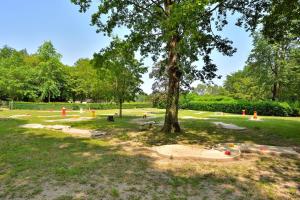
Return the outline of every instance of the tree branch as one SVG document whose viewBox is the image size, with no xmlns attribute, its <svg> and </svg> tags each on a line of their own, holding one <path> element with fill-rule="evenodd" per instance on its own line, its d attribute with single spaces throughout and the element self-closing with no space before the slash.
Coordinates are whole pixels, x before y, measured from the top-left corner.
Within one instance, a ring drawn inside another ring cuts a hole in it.
<svg viewBox="0 0 300 200">
<path fill-rule="evenodd" d="M 150 0 L 151 2 L 160 8 L 165 15 L 167 15 L 166 11 L 164 9 L 157 1 L 151 0 Z"/>
<path fill-rule="evenodd" d="M 152 15 L 155 13 L 151 12 L 152 11 L 147 8 L 142 6 L 141 7 L 138 3 L 128 0 L 127 1 L 127 2 L 140 9 L 147 12 Z"/>
</svg>

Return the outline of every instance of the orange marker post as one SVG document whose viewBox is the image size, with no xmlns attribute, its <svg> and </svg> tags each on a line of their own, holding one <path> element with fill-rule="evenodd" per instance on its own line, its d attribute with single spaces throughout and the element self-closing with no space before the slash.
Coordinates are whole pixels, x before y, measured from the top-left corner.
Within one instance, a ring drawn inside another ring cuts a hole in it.
<svg viewBox="0 0 300 200">
<path fill-rule="evenodd" d="M 66 108 L 64 106 L 61 111 L 62 117 L 65 117 L 66 115 Z"/>
<path fill-rule="evenodd" d="M 253 119 L 257 119 L 257 113 L 258 112 L 254 111 Z"/>
</svg>

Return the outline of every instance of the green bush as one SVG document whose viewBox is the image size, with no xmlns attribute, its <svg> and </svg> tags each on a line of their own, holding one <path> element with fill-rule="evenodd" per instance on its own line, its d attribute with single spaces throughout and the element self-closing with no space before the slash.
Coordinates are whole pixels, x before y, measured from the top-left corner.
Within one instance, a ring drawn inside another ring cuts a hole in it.
<svg viewBox="0 0 300 200">
<path fill-rule="evenodd" d="M 211 101 L 215 102 L 222 101 L 233 101 L 235 100 L 231 97 L 219 95 L 199 95 L 195 93 L 191 93 L 183 95 L 180 98 L 180 102 L 187 101 L 207 101 L 211 102 Z"/>
<path fill-rule="evenodd" d="M 200 110 L 204 111 L 221 112 L 240 114 L 245 109 L 247 114 L 253 114 L 256 110 L 259 115 L 272 116 L 300 116 L 300 108 L 295 105 L 289 104 L 284 102 L 262 101 L 256 101 L 236 100 L 230 97 L 223 96 L 219 96 L 207 95 L 201 96 L 191 93 L 193 94 L 182 95 L 180 98 L 179 105 L 181 109 Z M 159 108 L 165 108 L 166 97 L 160 94 L 153 98 L 153 106 Z"/>
<path fill-rule="evenodd" d="M 44 103 L 24 102 L 13 102 L 13 107 L 14 109 L 33 110 L 59 110 L 63 107 L 70 110 L 79 110 L 80 108 L 87 109 L 94 109 L 98 110 L 111 109 L 117 109 L 120 107 L 116 104 L 112 103 L 90 103 L 86 104 L 72 103 Z M 152 107 L 151 103 L 149 102 L 131 102 L 129 103 L 124 103 L 123 106 L 124 109 L 139 108 L 148 108 Z"/>
<path fill-rule="evenodd" d="M 199 110 L 206 111 L 214 111 L 240 114 L 245 109 L 247 114 L 253 114 L 255 110 L 256 111 L 257 111 L 259 115 L 272 116 L 298 116 L 297 111 L 293 108 L 287 103 L 276 102 L 264 101 L 257 102 L 245 101 L 229 101 L 223 102 L 225 101 L 215 102 L 193 101 L 192 101 L 188 103 L 180 106 L 183 109 Z"/>
</svg>

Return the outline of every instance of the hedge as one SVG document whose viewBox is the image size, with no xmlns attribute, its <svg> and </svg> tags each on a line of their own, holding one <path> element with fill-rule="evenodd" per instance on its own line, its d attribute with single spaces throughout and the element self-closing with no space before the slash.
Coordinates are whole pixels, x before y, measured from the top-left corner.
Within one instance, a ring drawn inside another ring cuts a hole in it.
<svg viewBox="0 0 300 200">
<path fill-rule="evenodd" d="M 230 100 L 222 101 L 194 101 L 196 100 L 189 101 L 185 99 L 181 99 L 178 106 L 182 109 L 197 110 L 205 111 L 220 112 L 233 113 L 237 114 L 241 114 L 242 110 L 246 110 L 246 113 L 252 115 L 255 110 L 259 115 L 272 116 L 300 116 L 300 109 L 296 106 L 294 106 L 284 102 L 260 101 L 256 101 L 254 102 L 250 101 L 234 100 L 228 101 Z M 165 99 L 155 99 L 155 102 L 153 102 L 153 106 L 159 108 L 165 108 Z"/>
<path fill-rule="evenodd" d="M 79 110 L 80 108 L 87 109 L 105 110 L 106 109 L 117 109 L 120 107 L 116 104 L 112 103 L 90 103 L 86 104 L 74 103 L 44 103 L 24 102 L 13 102 L 13 109 L 34 110 L 59 110 L 63 107 L 64 107 L 70 110 Z M 139 108 L 149 108 L 153 105 L 149 102 L 131 102 L 129 103 L 124 103 L 123 106 L 124 109 Z"/>
<path fill-rule="evenodd" d="M 238 114 L 242 113 L 242 110 L 245 109 L 247 114 L 253 114 L 254 111 L 257 111 L 259 115 L 272 116 L 298 116 L 300 115 L 300 111 L 298 108 L 292 107 L 287 103 L 278 102 L 264 101 L 253 102 L 249 101 L 236 101 L 216 102 L 193 101 L 183 104 L 179 105 L 182 109 L 186 109 L 206 111 L 214 111 L 230 113 L 234 113 Z"/>
</svg>

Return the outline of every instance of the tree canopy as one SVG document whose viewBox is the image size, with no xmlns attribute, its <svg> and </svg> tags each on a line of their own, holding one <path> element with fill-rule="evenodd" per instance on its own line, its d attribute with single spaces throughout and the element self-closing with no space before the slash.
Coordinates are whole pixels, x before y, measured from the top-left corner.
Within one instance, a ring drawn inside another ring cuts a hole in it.
<svg viewBox="0 0 300 200">
<path fill-rule="evenodd" d="M 126 43 L 116 39 L 115 44 L 95 55 L 94 59 L 81 58 L 72 66 L 64 65 L 61 61 L 61 56 L 57 51 L 51 41 L 47 41 L 40 46 L 36 52 L 32 54 L 28 54 L 26 50 L 17 50 L 7 46 L 0 48 L 0 96 L 1 100 L 38 101 L 82 101 L 105 102 L 118 102 L 121 98 L 122 102 L 135 100 L 136 94 L 142 90 L 139 89 L 141 82 L 141 75 L 146 69 L 134 57 L 134 53 L 128 49 Z M 126 59 L 119 55 L 127 54 Z M 119 82 L 116 86 L 116 80 Z M 97 67 L 93 65 L 97 63 Z"/>
<path fill-rule="evenodd" d="M 268 99 L 286 101 L 291 101 L 300 100 L 299 92 L 300 78 L 299 80 L 300 70 L 300 65 L 299 58 L 300 46 L 299 42 L 290 39 L 278 42 L 271 42 L 261 34 L 255 34 L 253 45 L 254 46 L 248 58 L 245 68 L 241 71 L 229 75 L 226 80 L 224 86 L 234 97 L 250 99 Z"/>
<path fill-rule="evenodd" d="M 115 37 L 110 46 L 98 53 L 94 55 L 94 59 L 93 61 L 94 65 L 99 71 L 102 77 L 105 76 L 105 79 L 108 79 L 109 85 L 107 88 L 109 93 L 114 101 L 119 104 L 120 108 L 119 116 L 122 117 L 122 105 L 124 101 L 131 101 L 135 99 L 136 95 L 142 92 L 140 88 L 141 84 L 143 83 L 141 79 L 143 73 L 144 73 L 148 70 L 135 58 L 135 54 L 129 43 L 122 41 Z"/>
<path fill-rule="evenodd" d="M 103 0 L 98 3 L 98 9 L 92 16 L 92 25 L 97 26 L 97 32 L 102 32 L 110 36 L 115 28 L 124 26 L 130 31 L 126 38 L 135 49 L 140 51 L 141 55 L 146 57 L 150 55 L 155 63 L 161 63 L 161 68 L 162 72 L 166 71 L 166 75 L 168 82 L 165 121 L 163 130 L 166 132 L 180 132 L 180 127 L 178 121 L 178 102 L 180 90 L 180 84 L 184 84 L 188 80 L 192 81 L 196 79 L 202 80 L 216 78 L 217 67 L 212 61 L 210 57 L 213 50 L 216 50 L 227 56 L 231 56 L 236 50 L 229 39 L 222 37 L 220 33 L 228 23 L 227 16 L 231 14 L 238 14 L 236 25 L 243 27 L 247 30 L 255 30 L 256 26 L 265 22 L 266 32 L 271 29 L 266 26 L 279 19 L 275 8 L 280 8 L 281 1 L 273 0 L 275 1 L 263 0 L 259 1 L 253 0 L 209 0 L 205 1 L 199 0 L 124 0 Z M 90 6 L 93 0 L 70 0 L 75 4 L 80 5 L 80 11 L 85 12 Z M 197 67 L 196 62 L 202 58 L 204 64 L 201 68 Z M 280 9 L 285 11 L 281 14 L 285 17 L 288 10 Z M 293 15 L 292 18 L 298 18 Z M 294 32 L 291 28 L 290 32 Z"/>
</svg>

